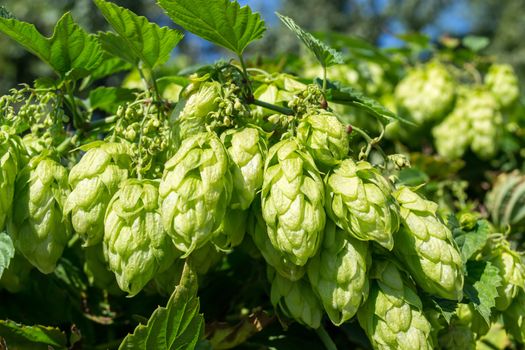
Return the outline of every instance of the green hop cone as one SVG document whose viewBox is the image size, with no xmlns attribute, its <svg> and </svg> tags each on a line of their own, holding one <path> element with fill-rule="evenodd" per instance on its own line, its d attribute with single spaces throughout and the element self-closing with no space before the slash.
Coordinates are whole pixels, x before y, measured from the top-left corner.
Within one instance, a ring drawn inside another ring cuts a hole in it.
<svg viewBox="0 0 525 350">
<path fill-rule="evenodd" d="M 178 254 L 163 227 L 160 212 L 158 196 L 158 182 L 150 180 L 129 179 L 123 183 L 111 200 L 106 211 L 103 244 L 105 256 L 110 268 L 115 274 L 119 287 L 131 296 L 135 295 L 154 277 L 157 272 L 161 272 L 170 266 Z"/>
<path fill-rule="evenodd" d="M 117 191 L 119 184 L 127 179 L 131 160 L 127 146 L 121 143 L 94 143 L 77 164 L 71 170 L 69 176 L 69 183 L 72 189 L 65 203 L 64 210 L 64 215 L 71 215 L 71 221 L 74 229 L 84 240 L 86 246 L 96 245 L 101 242 L 104 232 L 104 218 L 107 207 L 113 195 Z"/>
<path fill-rule="evenodd" d="M 299 142 L 303 144 L 313 157 L 317 164 L 321 168 L 325 168 L 333 166 L 337 164 L 346 157 L 349 151 L 349 145 L 348 136 L 346 128 L 338 119 L 334 114 L 325 110 L 316 110 L 306 115 L 300 122 L 297 128 L 297 138 Z"/>
<path fill-rule="evenodd" d="M 518 294 L 508 309 L 503 312 L 503 318 L 505 326 L 506 331 L 513 336 L 516 341 L 522 344 L 525 344 L 525 291 L 521 288 Z"/>
<path fill-rule="evenodd" d="M 164 226 L 177 248 L 188 255 L 194 250 L 200 248 L 220 232 L 222 222 L 231 199 L 232 187 L 232 182 L 227 151 L 217 136 L 211 132 L 197 134 L 184 140 L 176 154 L 166 163 L 164 172 L 159 189 L 161 201 L 161 213 Z"/>
<path fill-rule="evenodd" d="M 431 325 L 422 311 L 422 303 L 415 290 L 402 276 L 399 270 L 390 262 L 383 262 L 376 265 L 374 273 L 378 279 L 371 282 L 369 295 L 367 300 L 357 313 L 359 323 L 364 330 L 375 349 L 399 349 L 408 350 L 433 349 L 433 343 L 431 335 Z"/>
<path fill-rule="evenodd" d="M 388 250 L 392 249 L 394 244 L 393 237 L 399 226 L 399 216 L 398 209 L 391 195 L 391 185 L 370 163 L 363 161 L 355 162 L 349 158 L 342 162 L 325 178 L 326 188 L 326 209 L 329 216 L 337 225 L 359 240 L 372 240 L 377 242 Z"/>
<path fill-rule="evenodd" d="M 395 244 L 394 251 L 404 263 L 419 287 L 433 295 L 452 300 L 461 300 L 464 280 L 463 273 L 463 261 L 449 229 L 439 218 L 436 213 L 438 207 L 436 203 L 424 199 L 407 187 L 402 186 L 394 194 L 400 206 L 402 226 L 395 236 Z"/>
<path fill-rule="evenodd" d="M 473 152 L 479 157 L 483 159 L 490 159 L 495 155 L 499 147 L 500 135 L 500 131 L 502 123 L 502 118 L 497 101 L 493 95 L 488 91 L 484 89 L 475 89 L 471 90 L 465 101 L 466 115 L 471 124 L 470 133 L 471 142 L 470 146 Z"/>
<path fill-rule="evenodd" d="M 20 139 L 16 135 L 11 135 L 6 131 L 0 128 L 0 232 L 4 229 L 5 224 L 8 213 L 10 213 L 15 189 L 15 184 L 16 176 L 21 165 L 20 146 Z"/>
<path fill-rule="evenodd" d="M 13 216 L 8 220 L 7 229 L 13 239 L 15 247 L 24 255 L 27 260 L 45 274 L 53 272 L 60 257 L 71 235 L 71 229 L 69 220 L 63 216 L 63 205 L 69 192 L 67 180 L 67 171 L 62 165 L 49 157 L 43 155 L 32 158 L 19 174 L 16 181 L 16 195 L 13 204 Z"/>
<path fill-rule="evenodd" d="M 508 64 L 494 64 L 490 66 L 485 78 L 485 84 L 491 92 L 496 98 L 499 104 L 503 109 L 511 106 L 519 99 L 519 82 L 512 66 Z"/>
<path fill-rule="evenodd" d="M 368 295 L 369 284 L 367 274 L 368 267 L 371 262 L 368 243 L 354 239 L 345 232 L 337 227 L 332 221 L 328 220 L 325 229 L 323 241 L 319 253 L 308 262 L 307 271 L 310 282 L 314 291 L 319 297 L 331 321 L 338 326 L 352 318 Z"/>
<path fill-rule="evenodd" d="M 248 227 L 248 231 L 252 238 L 255 245 L 262 255 L 267 264 L 273 267 L 279 274 L 292 281 L 297 281 L 303 277 L 305 273 L 305 266 L 297 266 L 284 257 L 272 244 L 268 235 L 268 231 L 266 223 L 263 218 L 260 208 L 260 203 L 255 202 L 249 217 Z"/>
<path fill-rule="evenodd" d="M 502 237 L 495 242 L 491 242 L 486 248 L 490 257 L 489 261 L 498 268 L 502 279 L 501 285 L 497 288 L 498 292 L 498 296 L 496 299 L 496 309 L 500 311 L 506 310 L 510 305 L 519 292 L 525 285 L 525 268 L 522 263 L 521 256 L 510 248 L 509 242 Z"/>
<path fill-rule="evenodd" d="M 264 162 L 267 150 L 265 138 L 260 130 L 254 127 L 245 127 L 238 129 L 229 129 L 221 135 L 221 139 L 228 152 L 231 162 L 231 171 L 233 183 L 233 189 L 230 207 L 234 209 L 247 209 L 251 204 L 256 194 L 262 188 L 263 178 Z"/>
<path fill-rule="evenodd" d="M 448 111 L 452 107 L 455 97 L 455 83 L 452 76 L 443 65 L 436 61 L 433 61 L 429 63 L 411 70 L 397 86 L 395 92 L 395 96 L 401 110 L 417 123 L 422 124 L 428 121 L 439 121 Z"/>
<path fill-rule="evenodd" d="M 228 250 L 241 244 L 244 238 L 247 228 L 248 211 L 246 210 L 234 209 L 228 208 L 223 219 L 220 231 L 220 233 L 211 240 L 219 249 Z"/>
<path fill-rule="evenodd" d="M 470 125 L 469 121 L 466 117 L 464 107 L 458 102 L 457 106 L 454 109 L 444 120 L 443 122 L 433 128 L 432 133 L 434 138 L 434 142 L 438 153 L 442 156 L 448 159 L 454 159 L 461 158 L 470 145 L 471 140 L 470 129 Z"/>
<path fill-rule="evenodd" d="M 271 284 L 271 301 L 275 308 L 279 308 L 284 315 L 310 328 L 316 329 L 320 326 L 323 313 L 322 305 L 317 298 L 310 285 L 306 279 L 302 279 L 297 281 L 291 281 L 277 273 L 272 269 L 268 267 L 268 278 Z"/>
<path fill-rule="evenodd" d="M 262 216 L 267 224 L 268 235 L 272 244 L 287 260 L 296 265 L 301 266 L 305 265 L 308 259 L 316 254 L 320 244 L 325 223 L 324 198 L 323 182 L 312 158 L 308 153 L 303 151 L 295 139 L 289 139 L 278 142 L 270 150 L 265 164 L 264 175 L 264 180 L 261 197 Z"/>
</svg>

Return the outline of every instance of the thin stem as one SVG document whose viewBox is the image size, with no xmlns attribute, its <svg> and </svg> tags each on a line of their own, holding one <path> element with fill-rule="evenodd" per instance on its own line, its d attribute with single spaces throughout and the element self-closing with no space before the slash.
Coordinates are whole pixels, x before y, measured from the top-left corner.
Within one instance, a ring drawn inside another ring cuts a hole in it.
<svg viewBox="0 0 525 350">
<path fill-rule="evenodd" d="M 322 325 L 320 327 L 316 329 L 316 332 L 327 350 L 337 350 L 337 348 L 335 344 L 327 332 Z"/>
<path fill-rule="evenodd" d="M 80 131 L 77 131 L 75 134 L 65 139 L 60 145 L 56 147 L 56 151 L 60 154 L 62 154 L 69 150 L 70 147 L 75 143 L 78 138 L 80 134 Z"/>
<path fill-rule="evenodd" d="M 272 104 L 260 100 L 254 99 L 249 102 L 252 104 L 266 108 L 280 113 L 286 115 L 292 115 L 294 114 L 292 110 L 288 108 L 285 107 Z"/>
<path fill-rule="evenodd" d="M 104 126 L 112 124 L 117 120 L 117 116 L 111 116 L 106 118 L 97 120 L 90 123 L 85 129 L 90 130 L 91 130 Z"/>
<path fill-rule="evenodd" d="M 242 55 L 238 55 L 239 59 L 241 65 L 244 78 L 245 78 L 248 89 L 249 95 L 250 97 L 252 94 L 252 88 L 251 83 L 247 70 L 247 68 Z"/>
<path fill-rule="evenodd" d="M 323 72 L 323 83 L 322 87 L 323 95 L 326 91 L 327 83 L 327 69 L 325 65 L 322 66 Z"/>
</svg>

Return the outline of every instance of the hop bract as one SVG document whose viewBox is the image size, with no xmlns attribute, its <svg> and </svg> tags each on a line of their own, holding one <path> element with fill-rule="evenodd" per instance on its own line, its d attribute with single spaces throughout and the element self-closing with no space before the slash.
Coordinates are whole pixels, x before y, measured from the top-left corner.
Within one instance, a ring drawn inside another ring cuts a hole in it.
<svg viewBox="0 0 525 350">
<path fill-rule="evenodd" d="M 377 274 L 378 279 L 371 283 L 368 299 L 358 312 L 358 320 L 375 349 L 401 349 L 412 350 L 426 349 L 430 350 L 434 348 L 431 336 L 431 325 L 423 313 L 421 301 L 413 287 L 406 282 L 394 264 L 385 262 L 379 266 Z"/>
<path fill-rule="evenodd" d="M 108 206 L 105 218 L 105 225 L 103 245 L 105 255 L 111 269 L 115 274 L 119 287 L 131 296 L 136 295 L 153 277 L 156 273 L 164 270 L 170 266 L 178 254 L 163 227 L 159 210 L 158 191 L 158 182 L 150 180 L 129 179 L 121 185 L 120 189 L 116 192 Z"/>
<path fill-rule="evenodd" d="M 67 181 L 67 171 L 62 165 L 44 154 L 31 159 L 18 176 L 16 182 L 16 194 L 13 204 L 13 214 L 8 223 L 8 233 L 12 236 L 15 246 L 26 258 L 30 262 L 43 273 L 47 274 L 53 272 L 58 261 L 70 237 L 71 231 L 71 225 L 69 221 L 62 213 L 64 203 L 69 192 Z"/>
<path fill-rule="evenodd" d="M 297 140 L 303 144 L 313 157 L 316 162 L 321 168 L 334 166 L 347 156 L 349 149 L 348 135 L 345 127 L 334 114 L 325 110 L 315 110 L 304 117 L 299 124 L 297 128 Z"/>
<path fill-rule="evenodd" d="M 96 245 L 101 242 L 104 230 L 104 218 L 108 204 L 121 183 L 127 179 L 131 160 L 127 146 L 121 143 L 101 143 L 88 150 L 82 158 L 71 170 L 69 176 L 69 183 L 72 189 L 65 203 L 64 212 L 65 216 L 71 214 L 71 221 L 74 229 L 84 240 L 86 246 Z"/>
<path fill-rule="evenodd" d="M 331 321 L 336 325 L 340 325 L 353 317 L 362 303 L 367 297 L 369 287 L 367 273 L 371 260 L 367 242 L 360 241 L 353 238 L 347 233 L 337 227 L 332 221 L 328 220 L 326 226 L 322 245 L 318 254 L 308 262 L 307 267 L 308 277 L 314 291 L 319 297 Z"/>
<path fill-rule="evenodd" d="M 300 148 L 299 144 L 293 139 L 287 139 L 275 144 L 270 150 L 265 164 L 264 179 L 261 196 L 262 213 L 268 229 L 268 234 L 272 244 L 284 257 L 292 263 L 299 266 L 305 265 L 308 259 L 316 254 L 321 240 L 325 224 L 324 197 L 323 183 L 312 157 Z"/>
<path fill-rule="evenodd" d="M 446 299 L 461 300 L 463 288 L 463 263 L 457 247 L 454 242 L 451 232 L 445 224 L 441 222 L 436 213 L 438 207 L 436 203 L 424 199 L 407 187 L 403 186 L 395 192 L 395 196 L 401 207 L 401 214 L 402 226 L 395 236 L 395 244 L 394 251 L 402 260 L 419 286 L 429 293 Z"/>
<path fill-rule="evenodd" d="M 282 311 L 284 315 L 293 319 L 302 324 L 311 328 L 317 329 L 320 325 L 323 313 L 322 307 L 307 280 L 303 279 L 296 281 L 291 281 L 282 276 L 269 268 L 268 274 L 271 285 L 271 301 L 274 306 Z"/>
<path fill-rule="evenodd" d="M 519 82 L 512 66 L 508 64 L 492 64 L 490 67 L 485 77 L 485 84 L 496 98 L 500 106 L 504 108 L 511 106 L 516 102 L 519 96 Z"/>
<path fill-rule="evenodd" d="M 187 255 L 196 249 L 200 248 L 220 232 L 221 224 L 231 199 L 232 183 L 227 152 L 220 140 L 213 132 L 196 134 L 184 140 L 178 151 L 165 165 L 164 173 L 160 184 L 159 191 L 162 204 L 161 209 L 162 221 L 166 230 L 172 239 L 176 247 Z"/>
<path fill-rule="evenodd" d="M 16 136 L 10 135 L 7 131 L 0 129 L 0 231 L 4 230 L 6 219 L 11 210 L 15 187 L 15 181 L 21 161 L 20 152 L 20 139 Z"/>
<path fill-rule="evenodd" d="M 391 187 L 387 180 L 369 163 L 364 161 L 355 162 L 350 159 L 346 159 L 337 166 L 332 173 L 326 177 L 326 195 L 327 201 L 326 205 L 327 213 L 337 225 L 359 240 L 374 240 L 390 251 L 393 247 L 393 233 L 397 231 L 399 224 L 398 209 L 391 195 Z"/>
<path fill-rule="evenodd" d="M 455 96 L 455 83 L 453 78 L 444 66 L 435 60 L 425 65 L 411 70 L 401 82 L 396 86 L 395 95 L 401 110 L 406 112 L 415 122 L 421 124 L 428 121 L 433 121 L 440 120 L 452 106 Z"/>
</svg>

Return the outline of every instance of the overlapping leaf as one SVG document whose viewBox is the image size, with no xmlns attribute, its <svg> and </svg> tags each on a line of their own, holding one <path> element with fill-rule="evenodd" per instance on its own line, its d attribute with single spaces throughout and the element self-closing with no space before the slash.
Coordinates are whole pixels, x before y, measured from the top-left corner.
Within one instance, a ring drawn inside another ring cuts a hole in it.
<svg viewBox="0 0 525 350">
<path fill-rule="evenodd" d="M 41 325 L 30 326 L 19 324 L 13 321 L 7 320 L 0 320 L 0 337 L 3 337 L 6 341 L 8 345 L 14 349 L 32 349 L 36 350 L 41 349 L 67 349 L 66 345 L 67 341 L 66 335 L 59 328 L 40 326 Z"/>
<path fill-rule="evenodd" d="M 0 278 L 2 275 L 4 270 L 8 268 L 11 260 L 14 256 L 15 251 L 12 240 L 8 234 L 4 232 L 0 232 Z"/>
</svg>

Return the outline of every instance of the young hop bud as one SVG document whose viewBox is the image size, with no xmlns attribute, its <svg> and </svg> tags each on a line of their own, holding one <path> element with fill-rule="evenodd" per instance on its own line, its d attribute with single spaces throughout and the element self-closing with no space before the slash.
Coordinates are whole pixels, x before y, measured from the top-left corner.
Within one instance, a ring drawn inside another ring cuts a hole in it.
<svg viewBox="0 0 525 350">
<path fill-rule="evenodd" d="M 418 285 L 429 294 L 452 300 L 461 300 L 464 280 L 463 273 L 463 261 L 449 229 L 439 218 L 436 213 L 438 208 L 437 204 L 424 199 L 407 187 L 403 186 L 396 191 L 394 195 L 399 203 L 400 207 L 402 225 L 399 231 L 394 235 L 395 239 L 394 251 L 405 265 Z"/>
<path fill-rule="evenodd" d="M 64 215 L 71 215 L 71 221 L 74 229 L 84 240 L 86 246 L 96 245 L 102 241 L 104 230 L 104 218 L 108 204 L 121 183 L 127 179 L 131 160 L 127 146 L 123 143 L 97 143 L 85 153 L 81 160 L 71 169 L 69 176 L 69 184 L 72 189 L 65 203 Z"/>
<path fill-rule="evenodd" d="M 232 187 L 232 182 L 227 151 L 217 136 L 211 132 L 197 134 L 184 140 L 177 152 L 165 165 L 164 173 L 160 184 L 159 191 L 161 202 L 161 212 L 163 225 L 177 248 L 188 255 L 194 250 L 200 248 L 220 232 L 222 222 L 231 199 Z"/>
<path fill-rule="evenodd" d="M 13 204 L 13 216 L 8 220 L 7 229 L 13 240 L 16 248 L 24 255 L 27 260 L 45 274 L 53 272 L 60 257 L 71 235 L 71 229 L 69 220 L 63 216 L 63 204 L 68 194 L 67 170 L 60 164 L 47 156 L 43 155 L 32 158 L 19 174 L 16 181 L 16 195 Z"/>
<path fill-rule="evenodd" d="M 6 131 L 0 129 L 0 231 L 4 230 L 6 219 L 11 210 L 15 187 L 15 180 L 22 161 L 20 152 L 21 152 L 20 139 L 15 135 L 11 135 Z"/>
<path fill-rule="evenodd" d="M 310 328 L 317 329 L 320 325 L 323 313 L 322 307 L 320 303 L 307 280 L 303 279 L 296 281 L 291 281 L 277 273 L 268 267 L 268 275 L 271 286 L 271 301 L 275 308 L 279 307 L 283 314 Z"/>
<path fill-rule="evenodd" d="M 371 282 L 369 295 L 367 300 L 357 313 L 359 323 L 367 335 L 374 348 L 379 350 L 400 349 L 409 350 L 434 349 L 431 334 L 431 325 L 422 311 L 422 303 L 412 286 L 408 284 L 394 264 L 387 262 L 382 262 L 375 267 L 374 275 L 378 278 Z"/>
<path fill-rule="evenodd" d="M 388 250 L 392 249 L 394 244 L 393 233 L 397 231 L 399 226 L 399 216 L 398 209 L 391 195 L 391 185 L 370 163 L 363 161 L 355 162 L 349 158 L 342 162 L 325 178 L 327 203 L 326 204 L 327 213 L 337 225 L 359 240 L 372 240 L 377 242 Z"/>
<path fill-rule="evenodd" d="M 485 84 L 491 92 L 496 98 L 499 104 L 503 109 L 511 106 L 518 100 L 519 94 L 519 82 L 512 66 L 508 64 L 492 64 L 490 67 L 485 77 Z"/>
<path fill-rule="evenodd" d="M 329 219 L 326 224 L 323 241 L 319 253 L 308 262 L 307 271 L 310 282 L 314 291 L 319 297 L 331 321 L 338 326 L 352 318 L 368 295 L 369 287 L 367 272 L 371 262 L 368 243 L 354 239 L 336 225 Z"/>
<path fill-rule="evenodd" d="M 452 76 L 443 65 L 436 61 L 433 61 L 425 65 L 411 70 L 406 76 L 397 86 L 395 92 L 395 96 L 401 110 L 417 123 L 421 124 L 428 121 L 438 121 L 445 115 L 452 106 L 455 96 L 456 85 Z"/>
<path fill-rule="evenodd" d="M 346 157 L 349 151 L 349 142 L 346 128 L 338 119 L 334 114 L 325 110 L 315 110 L 304 117 L 300 122 L 297 128 L 297 137 L 299 142 L 303 144 L 313 157 L 317 164 L 321 168 L 327 168 L 337 164 Z"/>
<path fill-rule="evenodd" d="M 318 250 L 325 224 L 324 195 L 323 183 L 312 157 L 301 149 L 298 143 L 293 139 L 287 139 L 275 144 L 269 151 L 264 170 L 264 181 L 261 194 L 262 212 L 264 219 L 267 224 L 268 233 L 271 243 L 287 260 L 296 265 L 301 266 L 305 265 L 308 259 L 315 255 Z"/>
<path fill-rule="evenodd" d="M 163 227 L 159 210 L 158 189 L 158 182 L 153 180 L 147 180 L 129 179 L 122 184 L 109 203 L 105 218 L 105 226 L 103 244 L 104 254 L 109 264 L 110 270 L 114 272 L 120 288 L 131 296 L 136 295 L 157 273 L 165 270 L 171 265 L 178 254 Z"/>
</svg>

